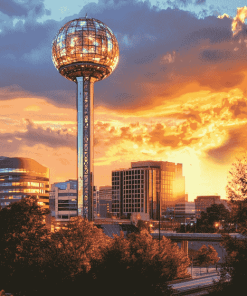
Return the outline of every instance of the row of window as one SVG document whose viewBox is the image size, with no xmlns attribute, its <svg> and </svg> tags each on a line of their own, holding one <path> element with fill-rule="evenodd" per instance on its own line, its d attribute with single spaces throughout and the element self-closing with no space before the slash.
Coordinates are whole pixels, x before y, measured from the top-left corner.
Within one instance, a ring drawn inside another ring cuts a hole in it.
<svg viewBox="0 0 247 296">
<path fill-rule="evenodd" d="M 77 211 L 77 207 L 73 206 L 75 207 L 71 206 L 65 206 L 67 207 L 63 206 L 59 206 L 58 209 L 58 211 Z"/>
<path fill-rule="evenodd" d="M 68 193 L 58 193 L 58 197 L 67 196 L 77 196 L 77 192 L 75 193 L 70 193 L 66 192 Z"/>
<path fill-rule="evenodd" d="M 126 189 L 135 189 L 144 188 L 144 185 L 143 184 L 139 185 L 141 184 L 135 184 L 131 185 L 124 185 L 123 188 Z"/>
<path fill-rule="evenodd" d="M 23 197 L 20 195 L 10 195 L 12 196 L 7 196 L 0 198 L 1 201 L 3 198 L 6 199 L 20 199 Z"/>
<path fill-rule="evenodd" d="M 77 204 L 77 200 L 75 199 L 71 199 L 73 200 L 58 200 L 58 204 Z"/>
<path fill-rule="evenodd" d="M 44 187 L 44 183 L 32 182 L 7 182 L 1 183 L 0 181 L 0 187 L 3 186 L 26 186 L 31 187 L 29 186 L 36 187 Z"/>
<path fill-rule="evenodd" d="M 139 212 L 143 212 L 143 209 L 137 208 L 133 209 L 126 209 L 122 212 L 126 213 Z"/>
<path fill-rule="evenodd" d="M 21 193 L 25 193 L 40 194 L 44 194 L 46 193 L 45 190 L 41 189 L 29 189 L 17 188 L 14 188 L 10 189 L 0 190 L 0 193 L 11 193 L 16 192 Z"/>
<path fill-rule="evenodd" d="M 78 215 L 76 214 L 71 214 L 69 215 L 57 215 L 57 218 L 60 219 L 69 219 L 69 217 L 75 217 Z"/>
<path fill-rule="evenodd" d="M 26 173 L 32 175 L 32 174 L 39 175 L 47 176 L 47 174 L 45 173 L 43 173 L 35 171 L 30 171 L 26 169 L 22 168 L 0 168 L 0 173 L 9 173 L 13 172 L 20 173 Z"/>
<path fill-rule="evenodd" d="M 134 184 L 132 185 L 137 184 L 144 184 L 144 180 L 138 180 L 134 179 L 136 180 L 128 180 L 130 181 L 127 180 L 123 182 L 124 186 L 126 184 Z"/>
<path fill-rule="evenodd" d="M 137 176 L 134 175 L 132 176 L 124 176 L 124 181 L 130 181 L 130 179 L 133 183 L 133 181 L 144 180 L 144 175 L 139 176 L 141 175 L 135 175 Z"/>
</svg>

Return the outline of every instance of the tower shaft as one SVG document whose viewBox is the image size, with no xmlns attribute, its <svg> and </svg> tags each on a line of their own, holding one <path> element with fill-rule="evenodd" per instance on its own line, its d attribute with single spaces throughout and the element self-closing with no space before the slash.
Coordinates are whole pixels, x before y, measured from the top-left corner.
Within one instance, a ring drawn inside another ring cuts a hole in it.
<svg viewBox="0 0 247 296">
<path fill-rule="evenodd" d="M 77 163 L 78 197 L 78 216 L 81 216 L 91 221 L 93 220 L 93 126 L 94 122 L 93 113 L 94 84 L 94 78 L 89 76 L 83 77 L 77 77 L 77 134 Z"/>
</svg>

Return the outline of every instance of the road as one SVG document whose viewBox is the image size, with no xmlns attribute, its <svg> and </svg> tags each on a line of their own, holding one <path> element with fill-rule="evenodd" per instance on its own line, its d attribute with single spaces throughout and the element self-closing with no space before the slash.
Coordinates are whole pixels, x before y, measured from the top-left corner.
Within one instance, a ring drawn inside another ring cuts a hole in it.
<svg viewBox="0 0 247 296">
<path fill-rule="evenodd" d="M 196 278 L 178 283 L 175 283 L 170 286 L 177 292 L 177 295 L 192 295 L 194 291 L 205 289 L 210 286 L 213 285 L 214 281 L 218 281 L 220 278 L 220 276 L 216 273 L 215 272 L 210 274 L 201 276 Z M 189 292 L 190 290 L 191 292 L 191 293 Z"/>
</svg>

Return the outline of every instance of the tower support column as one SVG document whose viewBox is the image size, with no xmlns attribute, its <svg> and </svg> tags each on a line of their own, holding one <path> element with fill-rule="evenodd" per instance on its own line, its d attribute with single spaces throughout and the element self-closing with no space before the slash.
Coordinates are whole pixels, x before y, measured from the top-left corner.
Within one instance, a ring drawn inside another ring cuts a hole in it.
<svg viewBox="0 0 247 296">
<path fill-rule="evenodd" d="M 91 221 L 93 220 L 93 151 L 93 130 L 94 118 L 93 114 L 94 82 L 94 78 L 89 76 L 83 77 L 77 77 L 77 146 L 77 169 L 78 191 L 78 216 L 81 216 Z"/>
</svg>

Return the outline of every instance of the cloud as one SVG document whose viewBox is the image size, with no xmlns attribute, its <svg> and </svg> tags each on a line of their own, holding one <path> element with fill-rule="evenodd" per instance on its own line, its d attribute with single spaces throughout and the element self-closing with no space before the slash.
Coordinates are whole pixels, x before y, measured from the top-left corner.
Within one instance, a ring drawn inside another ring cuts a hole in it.
<svg viewBox="0 0 247 296">
<path fill-rule="evenodd" d="M 16 0 L 1 0 L 0 5 L 0 11 L 9 16 L 27 16 L 31 14 L 33 15 L 31 16 L 39 17 L 43 15 L 48 14 L 49 16 L 49 11 L 45 9 L 44 2 L 44 0 L 24 0 L 20 1 Z"/>
<path fill-rule="evenodd" d="M 231 51 L 219 50 L 205 50 L 200 53 L 200 59 L 204 61 L 205 62 L 216 63 L 223 62 L 227 60 L 231 60 L 233 58 L 233 54 Z"/>
<path fill-rule="evenodd" d="M 1 149 L 6 150 L 5 147 L 11 147 L 10 149 L 12 152 L 15 151 L 17 152 L 20 148 L 20 147 L 24 146 L 32 147 L 39 144 L 54 148 L 67 147 L 72 149 L 76 149 L 76 136 L 68 133 L 67 129 L 63 129 L 53 130 L 50 128 L 45 129 L 40 126 L 36 126 L 33 122 L 27 119 L 26 130 L 24 131 L 19 131 L 12 133 L 8 133 L 0 134 Z"/>
<path fill-rule="evenodd" d="M 109 155 L 108 163 L 120 158 L 119 151 L 123 152 L 121 158 L 129 159 L 133 159 L 136 148 L 139 152 L 138 159 L 145 155 L 153 158 L 176 151 L 176 155 L 180 155 L 184 150 L 190 149 L 204 156 L 207 160 L 216 163 L 228 163 L 232 160 L 232 155 L 247 148 L 247 141 L 242 140 L 243 134 L 247 124 L 247 99 L 243 92 L 237 89 L 228 92 L 217 93 L 211 92 L 200 92 L 196 94 L 191 93 L 187 95 L 189 99 L 186 101 L 182 98 L 170 103 L 170 109 L 160 108 L 160 113 L 156 116 L 147 111 L 149 118 L 142 115 L 134 120 L 135 124 L 125 122 L 120 118 L 124 116 L 120 111 L 118 121 L 113 117 L 109 117 L 106 123 L 99 119 L 95 125 L 95 147 L 97 159 Z M 133 151 L 133 156 L 129 155 L 129 151 Z M 179 104 L 180 99 L 183 104 Z M 104 115 L 107 116 L 107 110 Z"/>
<path fill-rule="evenodd" d="M 233 34 L 235 35 L 242 30 L 243 26 L 244 26 L 244 22 L 247 17 L 247 6 L 243 6 L 245 7 L 237 8 L 237 15 L 233 18 L 232 27 Z"/>
<path fill-rule="evenodd" d="M 177 7 L 181 6 L 185 7 L 192 3 L 192 0 L 176 0 L 170 1 L 172 0 L 167 0 L 167 4 L 171 5 L 173 7 Z"/>
<path fill-rule="evenodd" d="M 0 34 L 1 38 L 0 53 L 0 99 L 8 111 L 0 113 L 2 145 L 11 152 L 24 147 L 34 148 L 39 144 L 50 149 L 54 146 L 59 149 L 75 150 L 76 144 L 75 129 L 76 112 L 76 84 L 63 78 L 51 63 L 51 46 L 53 38 L 61 26 L 71 19 L 79 17 L 87 12 L 89 17 L 94 17 L 106 23 L 117 36 L 120 49 L 120 60 L 117 69 L 106 80 L 95 83 L 95 153 L 98 163 L 115 162 L 122 158 L 126 161 L 131 157 L 138 156 L 137 151 L 142 156 L 162 157 L 174 151 L 180 152 L 187 148 L 205 153 L 207 159 L 223 159 L 227 153 L 219 153 L 226 150 L 235 151 L 234 142 L 239 143 L 240 127 L 245 125 L 246 117 L 246 90 L 247 77 L 246 68 L 247 34 L 242 13 L 239 9 L 236 20 L 240 29 L 234 36 L 231 29 L 233 20 L 224 15 L 220 17 L 210 16 L 199 18 L 193 13 L 179 9 L 179 5 L 185 7 L 192 4 L 196 5 L 205 4 L 205 1 L 173 1 L 170 7 L 163 9 L 146 1 L 100 1 L 84 5 L 81 11 L 58 22 L 53 20 L 39 22 L 32 16 L 46 14 L 43 1 L 22 1 L 22 4 L 13 1 L 1 2 Z M 21 100 L 20 111 L 13 107 L 13 112 L 5 105 L 14 98 Z M 66 114 L 66 110 L 53 109 L 66 107 L 75 112 L 69 119 Z M 43 108 L 47 111 L 42 111 L 42 105 L 37 103 L 36 99 L 44 100 L 50 105 Z M 64 117 L 73 124 L 61 123 Z M 27 99 L 35 100 L 27 104 L 22 102 Z M 21 118 L 30 118 L 28 123 Z M 137 153 L 131 155 L 133 148 Z M 21 5 L 17 11 L 16 4 Z M 26 8 L 29 2 L 30 10 Z M 100 108 L 105 110 L 100 114 Z"/>
<path fill-rule="evenodd" d="M 201 5 L 206 4 L 206 0 L 196 0 L 195 3 L 197 5 Z"/>
<path fill-rule="evenodd" d="M 105 22 L 114 32 L 118 38 L 120 49 L 120 61 L 117 68 L 110 77 L 103 81 L 95 83 L 95 106 L 101 105 L 121 110 L 131 110 L 135 111 L 159 104 L 166 100 L 170 100 L 185 88 L 189 81 L 199 81 L 205 87 L 215 88 L 215 79 L 204 79 L 209 70 L 207 64 L 213 62 L 211 56 L 222 55 L 223 49 L 220 47 L 226 47 L 225 52 L 231 52 L 239 44 L 232 39 L 231 28 L 231 20 L 225 19 L 220 20 L 215 17 L 207 17 L 203 19 L 199 19 L 189 12 L 171 8 L 163 9 L 151 6 L 149 2 L 127 1 L 101 1 L 97 3 L 89 3 L 76 15 L 68 17 L 59 22 L 50 20 L 42 23 L 25 21 L 18 25 L 11 24 L 8 28 L 3 26 L 1 34 L 0 59 L 2 70 L 0 74 L 0 87 L 8 87 L 12 84 L 16 84 L 26 91 L 40 95 L 45 95 L 56 104 L 62 103 L 68 106 L 75 106 L 76 85 L 62 77 L 53 66 L 51 59 L 51 42 L 59 28 L 67 21 L 85 14 L 92 16 Z M 234 60 L 241 60 L 245 53 L 238 50 L 232 56 Z M 231 42 L 235 42 L 234 48 L 230 48 Z M 188 0 L 180 3 L 189 4 Z M 227 64 L 226 55 L 224 62 Z M 31 2 L 35 4 L 42 2 Z"/>
<path fill-rule="evenodd" d="M 28 11 L 28 6 L 27 8 L 24 2 L 24 4 L 13 0 L 2 0 L 0 3 L 0 11 L 1 11 L 6 14 L 10 16 L 18 16 L 27 15 Z"/>
<path fill-rule="evenodd" d="M 209 157 L 218 163 L 228 163 L 233 162 L 235 157 L 242 154 L 246 151 L 247 147 L 247 139 L 246 132 L 247 124 L 244 124 L 237 128 L 230 129 L 228 135 L 228 139 L 224 144 L 219 147 L 218 147 L 211 149 L 207 152 Z"/>
<path fill-rule="evenodd" d="M 224 13 L 223 15 L 219 15 L 217 18 L 221 19 L 225 18 L 229 18 L 230 20 L 230 16 L 228 14 Z"/>
<path fill-rule="evenodd" d="M 35 125 L 29 120 L 27 120 L 27 130 L 24 132 L 16 133 L 15 137 L 19 137 L 21 138 L 25 141 L 27 146 L 33 146 L 38 143 L 55 148 L 58 147 L 68 147 L 72 149 L 76 149 L 76 136 L 68 133 L 67 129 L 51 130 L 53 129 L 49 128 L 44 129 L 41 127 L 35 127 Z"/>
</svg>

